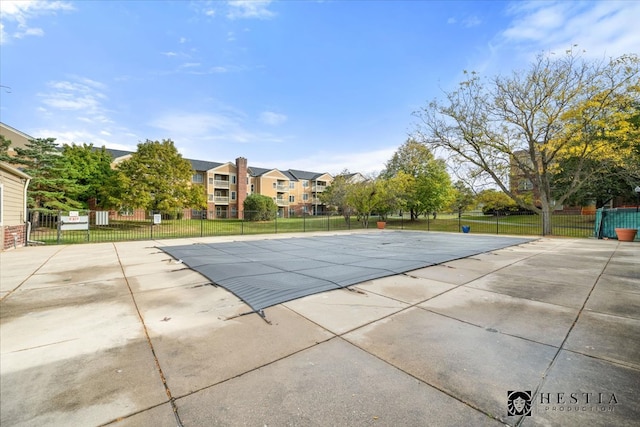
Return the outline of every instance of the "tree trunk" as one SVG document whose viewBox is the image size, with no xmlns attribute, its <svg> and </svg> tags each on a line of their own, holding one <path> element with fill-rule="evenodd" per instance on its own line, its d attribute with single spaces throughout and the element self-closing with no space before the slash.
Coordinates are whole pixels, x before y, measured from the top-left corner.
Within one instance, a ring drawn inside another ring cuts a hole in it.
<svg viewBox="0 0 640 427">
<path fill-rule="evenodd" d="M 362 222 L 363 228 L 368 228 L 369 216 L 369 214 L 363 214 L 362 217 Z"/>
<path fill-rule="evenodd" d="M 540 199 L 541 203 L 541 207 L 542 213 L 541 211 L 542 221 L 542 233 L 544 236 L 552 234 L 552 215 L 553 207 L 547 198 L 543 194 Z"/>
</svg>

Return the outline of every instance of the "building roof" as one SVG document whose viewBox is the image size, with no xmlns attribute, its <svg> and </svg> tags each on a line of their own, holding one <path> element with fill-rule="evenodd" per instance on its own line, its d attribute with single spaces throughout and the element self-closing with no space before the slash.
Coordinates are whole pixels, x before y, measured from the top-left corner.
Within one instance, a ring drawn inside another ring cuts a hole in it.
<svg viewBox="0 0 640 427">
<path fill-rule="evenodd" d="M 248 169 L 250 175 L 256 177 L 256 176 L 260 176 L 273 170 L 275 169 L 272 169 L 262 168 L 250 166 Z"/>
<path fill-rule="evenodd" d="M 28 140 L 37 139 L 33 137 L 8 125 L 4 123 L 0 122 L 0 127 L 4 127 L 12 132 L 17 134 Z"/>
<path fill-rule="evenodd" d="M 20 170 L 15 168 L 4 162 L 0 162 L 0 169 L 2 169 L 12 174 L 21 178 L 28 179 L 32 179 L 30 178 L 32 177 L 25 173 Z"/>
<path fill-rule="evenodd" d="M 106 148 L 105 149 L 114 159 L 117 158 L 133 154 L 133 152 L 129 151 Z M 97 150 L 101 150 L 103 148 L 101 147 L 93 147 Z"/>
<path fill-rule="evenodd" d="M 325 173 L 319 173 L 315 172 L 305 171 L 289 169 L 288 172 L 292 175 L 298 180 L 313 180 L 323 175 Z"/>
<path fill-rule="evenodd" d="M 224 164 L 224 163 L 206 161 L 202 160 L 186 159 L 190 162 L 193 169 L 193 170 L 198 171 L 208 171 L 208 170 L 216 168 Z"/>
<path fill-rule="evenodd" d="M 185 159 L 189 161 L 192 167 L 196 171 L 205 171 L 221 166 L 223 163 L 204 161 L 205 160 Z M 106 148 L 105 149 L 114 159 L 117 158 L 133 154 L 135 152 L 123 150 L 114 149 Z M 100 147 L 96 147 L 96 149 L 101 149 Z"/>
</svg>

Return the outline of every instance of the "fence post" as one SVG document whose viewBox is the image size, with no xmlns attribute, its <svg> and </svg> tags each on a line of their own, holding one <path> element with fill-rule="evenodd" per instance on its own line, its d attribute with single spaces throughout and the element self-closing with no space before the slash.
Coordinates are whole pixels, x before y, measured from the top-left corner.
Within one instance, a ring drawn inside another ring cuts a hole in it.
<svg viewBox="0 0 640 427">
<path fill-rule="evenodd" d="M 303 212 L 303 232 L 306 232 L 306 212 Z"/>
<path fill-rule="evenodd" d="M 458 212 L 458 231 L 461 232 L 461 214 L 462 213 Z"/>
<path fill-rule="evenodd" d="M 201 233 L 200 232 L 200 237 L 203 237 L 204 235 L 203 230 L 204 220 L 204 216 L 206 213 L 206 211 L 201 211 L 200 217 L 201 221 L 201 225 L 200 229 Z"/>
<path fill-rule="evenodd" d="M 430 217 L 431 216 L 427 215 L 427 231 L 430 231 Z"/>
<path fill-rule="evenodd" d="M 153 240 L 153 211 L 151 211 L 150 214 L 150 239 Z"/>
<path fill-rule="evenodd" d="M 331 218 L 329 214 L 326 215 L 327 221 L 327 231 L 330 231 L 330 218 Z"/>
<path fill-rule="evenodd" d="M 58 211 L 57 226 L 57 244 L 59 245 L 61 242 L 61 211 Z"/>
<path fill-rule="evenodd" d="M 275 230 L 275 234 L 277 234 L 278 230 L 278 222 L 279 210 L 278 213 L 276 213 L 274 224 Z"/>
<path fill-rule="evenodd" d="M 500 215 L 499 211 L 496 210 L 495 212 L 496 214 L 496 233 L 498 236 L 499 232 L 499 215 Z"/>
</svg>

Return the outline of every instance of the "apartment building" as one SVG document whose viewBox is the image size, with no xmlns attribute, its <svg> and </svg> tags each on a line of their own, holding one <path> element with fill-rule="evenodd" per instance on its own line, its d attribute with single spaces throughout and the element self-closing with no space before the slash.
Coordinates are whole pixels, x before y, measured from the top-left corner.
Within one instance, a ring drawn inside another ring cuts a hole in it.
<svg viewBox="0 0 640 427">
<path fill-rule="evenodd" d="M 318 196 L 329 186 L 333 179 L 330 174 L 298 170 L 285 170 L 250 167 L 245 157 L 239 157 L 233 162 L 220 163 L 194 159 L 187 159 L 193 168 L 192 184 L 205 187 L 207 199 L 207 209 L 206 214 L 198 210 L 186 211 L 185 216 L 195 218 L 205 217 L 210 219 L 221 218 L 243 218 L 243 202 L 249 194 L 261 194 L 272 198 L 278 207 L 278 217 L 290 217 L 300 215 L 323 215 L 327 209 Z M 15 155 L 13 147 L 24 147 L 32 137 L 3 123 L 0 123 L 0 134 L 12 142 L 8 155 Z M 134 152 L 107 148 L 107 152 L 112 156 L 112 167 L 131 157 Z M 144 218 L 145 212 L 139 213 Z M 127 216 L 135 214 L 131 212 Z"/>
<path fill-rule="evenodd" d="M 192 159 L 188 159 L 193 169 L 192 184 L 205 187 L 207 198 L 206 219 L 231 218 L 243 218 L 243 207 L 245 198 L 251 194 L 261 194 L 272 198 L 278 207 L 278 216 L 283 218 L 304 215 L 321 215 L 327 213 L 327 206 L 320 201 L 320 196 L 334 179 L 330 174 L 298 170 L 285 170 L 262 168 L 249 166 L 246 158 L 239 157 L 233 162 L 219 163 Z M 131 156 L 132 152 L 106 149 L 113 156 L 113 166 Z M 187 215 L 192 218 L 200 218 L 202 211 L 194 210 Z"/>
</svg>

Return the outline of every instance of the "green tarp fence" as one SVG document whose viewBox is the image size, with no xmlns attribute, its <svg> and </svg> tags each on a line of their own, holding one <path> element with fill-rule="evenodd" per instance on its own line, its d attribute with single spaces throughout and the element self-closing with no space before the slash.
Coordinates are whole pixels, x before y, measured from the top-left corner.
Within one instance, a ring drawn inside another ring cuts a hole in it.
<svg viewBox="0 0 640 427">
<path fill-rule="evenodd" d="M 640 212 L 635 208 L 617 208 L 611 209 L 601 208 L 596 211 L 595 234 L 598 238 L 616 238 L 615 228 L 634 228 L 640 230 Z M 640 240 L 640 231 L 634 240 L 636 241 Z"/>
</svg>

